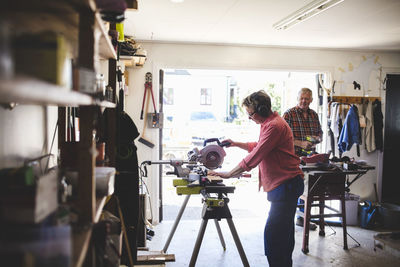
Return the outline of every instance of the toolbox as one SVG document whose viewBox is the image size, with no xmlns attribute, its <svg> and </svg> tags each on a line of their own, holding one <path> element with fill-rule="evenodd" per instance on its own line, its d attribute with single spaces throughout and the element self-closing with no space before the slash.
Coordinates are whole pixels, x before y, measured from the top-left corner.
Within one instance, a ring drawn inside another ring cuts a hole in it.
<svg viewBox="0 0 400 267">
<path fill-rule="evenodd" d="M 38 223 L 44 220 L 45 218 L 56 210 L 58 206 L 57 191 L 58 193 L 57 181 L 58 173 L 55 169 L 37 179 L 33 185 L 5 185 L 6 189 L 0 195 L 0 217 L 5 221 L 15 223 Z"/>
</svg>

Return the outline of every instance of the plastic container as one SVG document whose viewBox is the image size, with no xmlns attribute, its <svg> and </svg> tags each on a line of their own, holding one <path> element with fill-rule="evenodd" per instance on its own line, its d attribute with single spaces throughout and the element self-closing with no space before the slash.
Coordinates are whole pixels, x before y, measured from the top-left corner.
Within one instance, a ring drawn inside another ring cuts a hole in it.
<svg viewBox="0 0 400 267">
<path fill-rule="evenodd" d="M 345 205 L 346 207 L 346 224 L 351 226 L 358 225 L 358 206 L 360 198 L 360 196 L 354 194 L 348 193 L 346 195 Z"/>
<path fill-rule="evenodd" d="M 96 167 L 95 169 L 96 185 L 96 194 L 98 197 L 111 195 L 114 191 L 115 170 L 115 168 L 109 167 Z"/>
<path fill-rule="evenodd" d="M 385 228 L 392 229 L 399 229 L 400 227 L 400 206 L 395 204 L 385 203 L 383 203 L 379 208 L 379 212 L 383 221 L 383 224 Z"/>
</svg>

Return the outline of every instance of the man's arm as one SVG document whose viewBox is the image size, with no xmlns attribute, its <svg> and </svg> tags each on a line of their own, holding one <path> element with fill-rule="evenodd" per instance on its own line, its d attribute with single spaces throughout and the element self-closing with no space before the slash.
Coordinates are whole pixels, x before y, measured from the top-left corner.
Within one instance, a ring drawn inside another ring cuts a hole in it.
<svg viewBox="0 0 400 267">
<path fill-rule="evenodd" d="M 295 138 L 294 143 L 294 145 L 300 147 L 304 149 L 308 149 L 307 150 L 312 148 L 313 144 L 312 142 L 306 140 L 302 141 L 303 140 L 296 140 Z"/>
</svg>

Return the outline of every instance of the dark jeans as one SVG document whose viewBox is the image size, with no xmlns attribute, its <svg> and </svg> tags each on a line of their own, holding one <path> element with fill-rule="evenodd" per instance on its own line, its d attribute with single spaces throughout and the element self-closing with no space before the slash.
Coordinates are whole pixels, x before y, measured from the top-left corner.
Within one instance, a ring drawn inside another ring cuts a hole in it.
<svg viewBox="0 0 400 267">
<path fill-rule="evenodd" d="M 292 266 L 292 253 L 295 245 L 294 232 L 294 218 L 296 210 L 298 197 L 304 192 L 304 183 L 302 177 L 299 175 L 287 181 L 268 193 L 268 199 L 271 203 L 269 215 L 266 224 L 264 232 L 264 242 L 265 254 L 267 257 L 270 267 L 288 267 Z"/>
</svg>

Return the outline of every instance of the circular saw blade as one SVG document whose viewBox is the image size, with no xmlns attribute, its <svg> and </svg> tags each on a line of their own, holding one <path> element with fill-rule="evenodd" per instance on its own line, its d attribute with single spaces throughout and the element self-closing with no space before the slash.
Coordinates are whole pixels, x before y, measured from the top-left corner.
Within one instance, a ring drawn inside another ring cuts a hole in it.
<svg viewBox="0 0 400 267">
<path fill-rule="evenodd" d="M 209 145 L 205 147 L 199 152 L 201 153 L 200 162 L 207 168 L 211 169 L 215 169 L 221 166 L 223 162 L 224 158 L 226 154 L 223 148 L 217 145 Z"/>
</svg>

